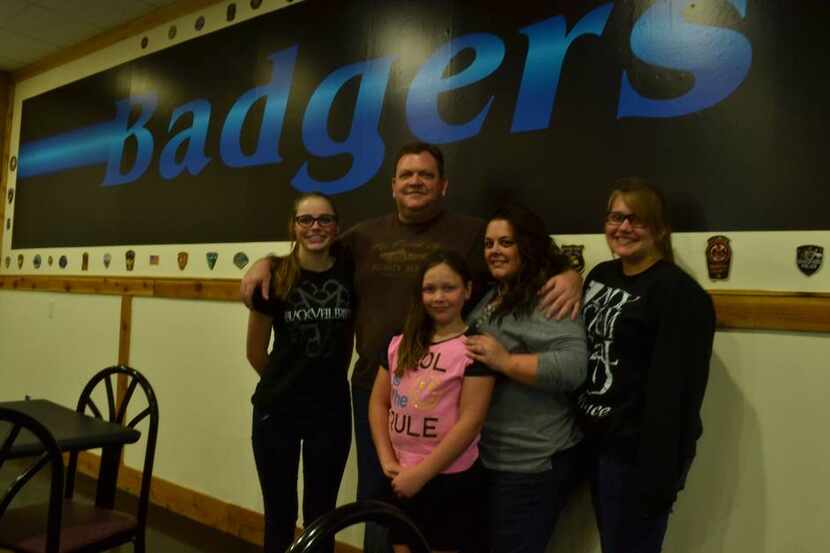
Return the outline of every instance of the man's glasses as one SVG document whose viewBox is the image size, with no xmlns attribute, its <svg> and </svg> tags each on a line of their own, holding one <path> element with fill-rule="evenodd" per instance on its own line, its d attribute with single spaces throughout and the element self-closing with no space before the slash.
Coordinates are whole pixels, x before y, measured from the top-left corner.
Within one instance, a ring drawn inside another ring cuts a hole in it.
<svg viewBox="0 0 830 553">
<path fill-rule="evenodd" d="M 316 222 L 322 227 L 328 227 L 334 225 L 337 221 L 337 216 L 333 214 L 325 214 L 315 217 L 309 214 L 295 216 L 295 222 L 302 227 L 311 227 Z"/>
<path fill-rule="evenodd" d="M 620 226 L 627 220 L 632 228 L 640 229 L 646 227 L 646 223 L 635 214 L 631 213 L 627 214 L 619 211 L 612 211 L 607 213 L 605 221 L 608 226 Z"/>
</svg>

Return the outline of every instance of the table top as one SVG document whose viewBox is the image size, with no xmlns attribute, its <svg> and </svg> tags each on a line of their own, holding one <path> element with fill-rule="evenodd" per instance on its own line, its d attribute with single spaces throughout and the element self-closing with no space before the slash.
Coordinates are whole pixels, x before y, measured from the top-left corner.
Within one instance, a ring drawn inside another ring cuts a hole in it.
<svg viewBox="0 0 830 553">
<path fill-rule="evenodd" d="M 139 431 L 79 413 L 74 410 L 44 399 L 35 399 L 22 401 L 0 402 L 0 407 L 22 412 L 36 419 L 50 431 L 62 451 L 76 451 L 137 442 L 140 437 Z M 28 431 L 22 431 L 10 451 L 9 458 L 27 457 L 38 454 L 43 451 L 38 439 Z M 0 425 L 0 443 L 8 434 L 12 425 L 4 420 Z"/>
</svg>

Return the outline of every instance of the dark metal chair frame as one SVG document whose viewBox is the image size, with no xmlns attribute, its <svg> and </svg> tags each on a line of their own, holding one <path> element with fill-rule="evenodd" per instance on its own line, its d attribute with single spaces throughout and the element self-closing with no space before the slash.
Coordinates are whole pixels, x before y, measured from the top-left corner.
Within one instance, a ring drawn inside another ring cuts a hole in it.
<svg viewBox="0 0 830 553">
<path fill-rule="evenodd" d="M 333 537 L 336 532 L 354 524 L 370 521 L 389 527 L 394 527 L 401 529 L 409 535 L 411 545 L 414 545 L 414 553 L 430 553 L 431 550 L 425 538 L 412 520 L 398 508 L 385 502 L 372 500 L 364 500 L 341 506 L 313 521 L 288 549 L 287 553 L 311 553 L 327 540 Z"/>
<path fill-rule="evenodd" d="M 153 466 L 158 432 L 158 405 L 153 389 L 145 377 L 133 368 L 123 365 L 118 365 L 103 369 L 93 376 L 81 392 L 75 411 L 124 426 L 127 410 L 137 388 L 141 387 L 147 401 L 147 407 L 130 419 L 125 425 L 132 430 L 145 419 L 149 419 L 146 440 L 145 455 L 139 492 L 135 524 L 124 530 L 105 537 L 90 536 L 75 552 L 86 553 L 105 551 L 128 542 L 133 542 L 136 553 L 144 553 L 146 546 L 146 526 Z M 15 493 L 35 474 L 56 451 L 59 465 L 53 464 L 53 470 L 46 538 L 46 553 L 58 553 L 60 545 L 61 523 L 61 512 L 71 506 L 74 493 L 79 451 L 70 451 L 64 487 L 63 461 L 55 440 L 43 426 L 31 419 L 40 428 L 33 432 L 44 442 L 46 451 L 33 466 L 38 466 L 35 470 L 29 469 L 20 477 L 26 479 L 16 486 Z M 118 474 L 123 445 L 103 446 L 97 484 L 95 507 L 99 509 L 114 510 Z M 117 405 L 113 375 L 126 375 L 128 379 L 127 388 L 121 402 Z M 102 382 L 106 391 L 106 417 L 92 398 L 92 394 Z M 4 442 L 0 455 L 12 447 Z M 64 524 L 71 525 L 71 521 L 63 517 Z M 0 515 L 8 504 L 4 503 Z M 16 416 L 26 416 L 13 411 Z M 61 500 L 62 491 L 66 502 Z"/>
<path fill-rule="evenodd" d="M 63 459 L 58 445 L 49 430 L 39 422 L 30 416 L 11 409 L 0 408 L 0 421 L 11 423 L 11 429 L 9 433 L 0 445 L 0 469 L 8 458 L 8 454 L 22 430 L 26 430 L 33 434 L 41 443 L 44 450 L 10 485 L 0 501 L 0 520 L 22 487 L 47 465 L 51 466 L 50 500 L 48 505 L 47 526 L 47 537 L 45 553 L 59 553 L 59 537 L 62 509 L 61 492 L 64 482 L 64 470 Z"/>
</svg>

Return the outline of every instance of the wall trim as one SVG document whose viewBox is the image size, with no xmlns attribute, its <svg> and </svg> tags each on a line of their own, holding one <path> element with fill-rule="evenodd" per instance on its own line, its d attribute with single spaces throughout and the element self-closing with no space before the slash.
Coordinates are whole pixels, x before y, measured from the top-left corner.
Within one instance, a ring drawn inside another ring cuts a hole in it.
<svg viewBox="0 0 830 553">
<path fill-rule="evenodd" d="M 780 292 L 749 290 L 709 290 L 716 308 L 718 328 L 722 330 L 767 330 L 801 332 L 830 332 L 830 293 Z M 220 301 L 239 301 L 239 279 L 198 279 L 148 278 L 54 277 L 25 275 L 21 276 L 0 276 L 0 290 L 35 291 L 132 296 Z"/>
<path fill-rule="evenodd" d="M 262 546 L 265 519 L 261 513 L 220 500 L 198 491 L 192 490 L 158 477 L 154 476 L 151 483 L 150 499 L 151 503 L 204 525 L 238 537 L 243 540 Z M 119 472 L 118 488 L 134 496 L 138 496 L 142 472 L 122 464 Z M 94 479 L 97 478 L 100 456 L 87 452 L 81 452 L 79 456 L 78 469 L 81 473 Z M 361 549 L 342 542 L 336 542 L 335 553 L 362 553 Z M 301 529 L 297 529 L 295 536 L 299 534 Z"/>
<path fill-rule="evenodd" d="M 6 231 L 5 227 L 7 199 L 7 191 L 10 169 L 9 167 L 11 134 L 13 109 L 14 88 L 9 73 L 0 71 L 0 245 L 2 245 Z"/>
</svg>

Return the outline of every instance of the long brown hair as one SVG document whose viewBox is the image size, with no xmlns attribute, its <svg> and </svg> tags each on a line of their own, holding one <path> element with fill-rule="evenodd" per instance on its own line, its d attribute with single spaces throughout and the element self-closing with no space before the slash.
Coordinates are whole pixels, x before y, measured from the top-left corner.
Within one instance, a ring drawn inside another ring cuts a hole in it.
<svg viewBox="0 0 830 553">
<path fill-rule="evenodd" d="M 530 316 L 537 303 L 537 292 L 549 278 L 558 274 L 570 267 L 569 259 L 561 253 L 553 238 L 548 234 L 543 220 L 531 210 L 518 204 L 508 204 L 498 209 L 491 217 L 489 221 L 502 220 L 508 223 L 511 227 L 520 257 L 520 267 L 518 273 L 510 278 L 507 283 L 507 291 L 493 313 L 491 318 L 496 321 L 501 321 L 507 314 L 513 314 L 518 318 Z"/>
<path fill-rule="evenodd" d="M 418 363 L 428 350 L 434 333 L 434 320 L 428 316 L 423 305 L 422 294 L 423 279 L 428 270 L 441 264 L 445 264 L 460 277 L 464 286 L 468 285 L 471 281 L 470 273 L 464 258 L 456 252 L 442 250 L 438 250 L 426 257 L 421 265 L 413 286 L 409 311 L 404 325 L 403 336 L 398 351 L 397 365 L 395 369 L 395 374 L 400 377 L 406 370 L 416 368 Z"/>
<path fill-rule="evenodd" d="M 644 222 L 654 235 L 655 244 L 661 259 L 674 263 L 674 258 L 671 237 L 671 229 L 667 216 L 667 209 L 664 197 L 660 191 L 644 179 L 637 177 L 620 178 L 615 182 L 608 200 L 608 212 L 617 197 L 621 198 L 637 217 Z"/>
<path fill-rule="evenodd" d="M 337 211 L 331 199 L 323 194 L 315 192 L 301 194 L 294 202 L 288 222 L 289 237 L 294 243 L 289 255 L 277 257 L 276 266 L 273 272 L 272 285 L 275 296 L 284 301 L 296 284 L 301 271 L 299 260 L 299 246 L 296 239 L 295 220 L 300 204 L 307 199 L 318 198 L 328 203 L 333 213 L 337 217 Z"/>
</svg>

